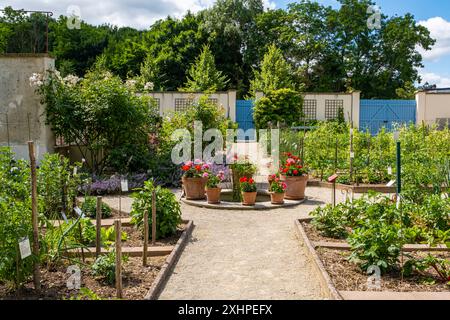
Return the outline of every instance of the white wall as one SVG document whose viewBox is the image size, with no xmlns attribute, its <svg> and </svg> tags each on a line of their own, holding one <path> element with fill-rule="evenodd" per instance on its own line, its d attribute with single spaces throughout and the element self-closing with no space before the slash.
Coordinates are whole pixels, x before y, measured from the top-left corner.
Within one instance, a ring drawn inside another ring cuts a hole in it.
<svg viewBox="0 0 450 320">
<path fill-rule="evenodd" d="M 313 110 L 311 116 L 306 119 L 323 121 L 328 120 L 327 115 L 327 104 L 329 110 L 334 105 L 339 107 L 342 106 L 343 108 L 346 121 L 350 122 L 350 121 L 353 116 L 353 123 L 355 128 L 359 127 L 360 111 L 360 91 L 356 91 L 352 93 L 303 93 L 304 101 L 304 112 L 308 114 L 308 109 Z M 262 93 L 258 92 L 256 95 L 256 99 L 263 97 Z"/>
<path fill-rule="evenodd" d="M 169 92 L 153 92 L 148 94 L 150 96 L 158 100 L 159 102 L 161 115 L 167 114 L 176 111 L 176 105 L 177 99 L 192 99 L 197 102 L 200 97 L 206 95 L 202 93 Z M 209 99 L 216 99 L 218 103 L 218 107 L 223 108 L 225 115 L 233 121 L 236 121 L 236 90 L 231 90 L 226 92 L 220 92 L 209 94 L 208 93 Z"/>
<path fill-rule="evenodd" d="M 339 106 L 342 105 L 344 110 L 344 115 L 347 122 L 351 122 L 352 117 L 355 128 L 359 126 L 360 110 L 360 93 L 361 92 L 357 91 L 352 93 L 304 93 L 304 105 L 305 113 L 309 101 L 315 101 L 316 105 L 316 119 L 321 121 L 330 120 L 328 116 L 330 109 L 327 113 L 327 108 L 331 109 L 334 104 Z"/>
<path fill-rule="evenodd" d="M 55 143 L 54 136 L 49 127 L 45 125 L 44 111 L 44 107 L 40 102 L 40 97 L 30 85 L 29 79 L 33 73 L 43 73 L 47 70 L 54 69 L 55 60 L 45 55 L 40 54 L 32 55 L 8 54 L 0 56 L 0 145 L 5 146 L 9 143 L 18 158 L 28 159 L 28 147 L 27 143 L 30 138 L 35 142 L 37 156 L 38 160 L 42 159 L 43 154 L 53 152 Z"/>
<path fill-rule="evenodd" d="M 420 91 L 416 93 L 417 115 L 417 124 L 426 123 L 424 124 L 432 125 L 436 123 L 438 119 L 450 119 L 450 93 L 434 93 L 428 92 Z"/>
</svg>

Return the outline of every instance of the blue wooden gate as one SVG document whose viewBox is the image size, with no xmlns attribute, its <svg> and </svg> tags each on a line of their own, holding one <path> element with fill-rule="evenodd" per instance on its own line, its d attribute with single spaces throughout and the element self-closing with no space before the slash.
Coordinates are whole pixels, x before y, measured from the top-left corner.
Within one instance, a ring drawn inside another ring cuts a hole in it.
<svg viewBox="0 0 450 320">
<path fill-rule="evenodd" d="M 396 124 L 407 124 L 416 122 L 416 100 L 361 100 L 360 105 L 360 130 L 369 130 L 373 135 L 377 134 L 383 127 L 390 131 L 394 129 Z"/>
<path fill-rule="evenodd" d="M 254 101 L 252 100 L 236 100 L 236 121 L 238 124 L 239 129 L 246 131 L 255 128 L 253 117 L 253 113 Z M 238 136 L 238 140 L 255 140 L 255 131 L 251 130 L 247 136 L 240 134 Z"/>
</svg>

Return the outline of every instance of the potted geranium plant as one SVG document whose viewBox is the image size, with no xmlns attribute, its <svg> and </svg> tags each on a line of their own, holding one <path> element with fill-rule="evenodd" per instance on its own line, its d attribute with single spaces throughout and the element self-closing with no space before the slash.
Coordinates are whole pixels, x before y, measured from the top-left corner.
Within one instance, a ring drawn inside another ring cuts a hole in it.
<svg viewBox="0 0 450 320">
<path fill-rule="evenodd" d="M 190 161 L 186 162 L 182 167 L 184 173 L 182 179 L 183 186 L 187 200 L 201 200 L 205 199 L 205 189 L 208 178 L 203 175 L 209 171 L 209 165 L 199 160 L 195 160 L 194 162 Z"/>
<path fill-rule="evenodd" d="M 253 178 L 242 177 L 240 180 L 240 184 L 242 195 L 242 204 L 246 206 L 251 206 L 255 205 L 256 201 L 257 193 L 257 187 L 255 182 Z"/>
<path fill-rule="evenodd" d="M 307 184 L 308 178 L 308 172 L 307 168 L 303 165 L 300 158 L 291 154 L 292 153 L 287 153 L 287 160 L 281 165 L 280 170 L 280 180 L 286 183 L 287 186 L 286 191 L 285 199 L 292 200 L 303 200 L 305 197 L 305 192 Z"/>
<path fill-rule="evenodd" d="M 283 182 L 278 178 L 276 176 L 270 185 L 269 191 L 271 196 L 271 203 L 274 204 L 284 204 L 285 193 L 286 191 L 287 186 L 285 182 Z"/>
<path fill-rule="evenodd" d="M 208 180 L 207 179 L 206 190 L 207 200 L 209 204 L 216 204 L 220 203 L 221 187 L 220 189 L 219 184 L 224 180 L 225 176 L 223 171 L 220 171 L 217 175 L 211 174 L 207 172 L 204 173 L 204 178 L 205 176 Z"/>
</svg>

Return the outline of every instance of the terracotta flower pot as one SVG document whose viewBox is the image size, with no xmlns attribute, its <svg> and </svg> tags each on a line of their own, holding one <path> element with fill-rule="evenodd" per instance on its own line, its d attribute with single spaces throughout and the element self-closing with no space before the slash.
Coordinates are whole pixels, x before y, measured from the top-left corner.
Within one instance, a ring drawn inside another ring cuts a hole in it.
<svg viewBox="0 0 450 320">
<path fill-rule="evenodd" d="M 221 189 L 222 188 L 206 188 L 206 192 L 207 198 L 209 204 L 216 204 L 220 203 Z"/>
<path fill-rule="evenodd" d="M 205 187 L 207 182 L 207 178 L 189 178 L 183 177 L 182 179 L 183 185 L 186 195 L 186 199 L 189 200 L 202 200 L 206 198 L 205 193 Z"/>
<path fill-rule="evenodd" d="M 243 197 L 242 204 L 245 206 L 254 206 L 256 202 L 257 192 L 242 192 L 242 199 Z"/>
<path fill-rule="evenodd" d="M 305 192 L 307 184 L 308 179 L 308 175 L 305 175 L 301 176 L 294 177 L 286 176 L 281 176 L 281 181 L 285 182 L 287 186 L 286 192 L 285 199 L 292 200 L 301 200 L 305 199 Z"/>
<path fill-rule="evenodd" d="M 271 197 L 271 203 L 276 205 L 280 204 L 278 205 L 284 204 L 285 193 L 276 193 L 272 192 L 270 193 Z"/>
</svg>

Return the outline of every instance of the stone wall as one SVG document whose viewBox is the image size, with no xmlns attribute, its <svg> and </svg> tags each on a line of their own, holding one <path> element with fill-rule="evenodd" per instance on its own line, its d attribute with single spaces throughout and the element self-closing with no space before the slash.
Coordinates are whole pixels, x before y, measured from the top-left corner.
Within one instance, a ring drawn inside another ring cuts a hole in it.
<svg viewBox="0 0 450 320">
<path fill-rule="evenodd" d="M 31 140 L 35 142 L 38 160 L 42 159 L 43 153 L 54 152 L 55 139 L 49 127 L 45 125 L 44 108 L 40 101 L 40 97 L 35 92 L 35 88 L 31 87 L 29 80 L 33 73 L 43 73 L 47 70 L 54 69 L 55 64 L 55 60 L 47 55 L 26 55 L 9 54 L 5 55 L 0 55 L 0 145 L 5 146 L 10 145 L 18 158 L 28 159 L 28 149 L 27 142 Z"/>
</svg>

